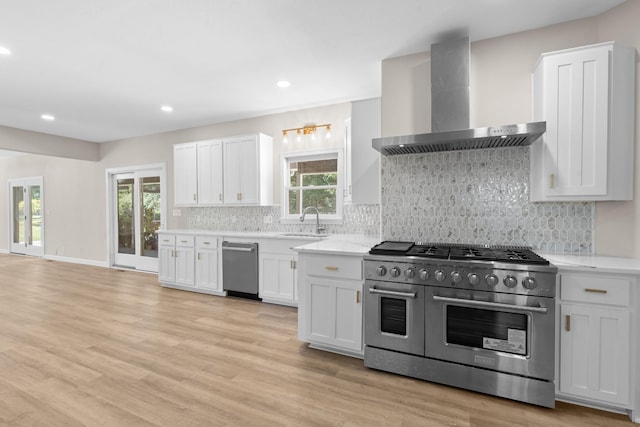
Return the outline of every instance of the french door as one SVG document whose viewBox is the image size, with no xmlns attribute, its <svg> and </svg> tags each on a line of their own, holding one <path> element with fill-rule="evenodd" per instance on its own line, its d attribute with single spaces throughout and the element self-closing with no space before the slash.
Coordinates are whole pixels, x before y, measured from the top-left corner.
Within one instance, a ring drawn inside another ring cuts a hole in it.
<svg viewBox="0 0 640 427">
<path fill-rule="evenodd" d="M 43 177 L 14 179 L 9 181 L 9 191 L 11 215 L 10 236 L 10 252 L 15 253 L 42 257 L 44 254 L 44 225 L 43 192 Z"/>
<path fill-rule="evenodd" d="M 132 172 L 110 174 L 111 193 L 110 202 L 112 224 L 111 265 L 117 267 L 123 267 L 154 272 L 158 272 L 158 242 L 157 231 L 161 229 L 164 221 L 164 169 L 144 169 Z"/>
</svg>

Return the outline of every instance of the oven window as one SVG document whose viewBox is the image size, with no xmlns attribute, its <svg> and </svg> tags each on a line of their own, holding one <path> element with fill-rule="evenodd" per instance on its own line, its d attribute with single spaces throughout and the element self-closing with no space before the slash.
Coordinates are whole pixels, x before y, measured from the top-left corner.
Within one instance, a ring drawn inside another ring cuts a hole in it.
<svg viewBox="0 0 640 427">
<path fill-rule="evenodd" d="M 447 325 L 446 323 L 447 343 L 470 347 L 501 351 L 515 354 L 528 355 L 527 340 L 527 326 L 528 318 L 526 314 L 522 314 L 456 306 L 447 306 L 446 313 Z"/>
<path fill-rule="evenodd" d="M 381 323 L 380 328 L 382 332 L 398 335 L 406 336 L 407 326 L 407 304 L 406 300 L 393 298 L 381 297 L 380 299 L 381 313 Z"/>
</svg>

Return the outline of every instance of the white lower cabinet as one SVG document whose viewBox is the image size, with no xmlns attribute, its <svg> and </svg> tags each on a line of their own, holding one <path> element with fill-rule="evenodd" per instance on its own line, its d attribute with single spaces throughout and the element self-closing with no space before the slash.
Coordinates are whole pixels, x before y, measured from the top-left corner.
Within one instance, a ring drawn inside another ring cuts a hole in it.
<svg viewBox="0 0 640 427">
<path fill-rule="evenodd" d="M 299 339 L 309 343 L 314 347 L 362 358 L 363 352 L 362 266 L 362 255 L 328 255 L 302 252 L 299 256 L 300 292 L 298 315 Z"/>
<path fill-rule="evenodd" d="M 298 298 L 296 274 L 297 260 L 297 254 L 292 248 L 299 245 L 301 241 L 275 240 L 259 242 L 259 295 L 264 302 L 281 304 L 293 306 L 297 306 Z"/>
<path fill-rule="evenodd" d="M 219 267 L 219 239 L 216 237 L 206 237 L 196 236 L 196 243 L 195 276 L 195 287 L 200 290 L 222 292 Z"/>
<path fill-rule="evenodd" d="M 638 367 L 636 363 L 631 363 L 637 338 L 632 319 L 633 286 L 637 286 L 635 277 L 611 274 L 560 272 L 559 389 L 559 398 L 574 399 L 600 405 L 616 407 L 622 409 L 633 410 L 632 392 Z"/>
<path fill-rule="evenodd" d="M 158 280 L 164 286 L 199 292 L 223 295 L 220 277 L 219 264 L 219 237 L 206 237 L 166 233 L 160 232 L 159 237 L 159 269 Z"/>
</svg>

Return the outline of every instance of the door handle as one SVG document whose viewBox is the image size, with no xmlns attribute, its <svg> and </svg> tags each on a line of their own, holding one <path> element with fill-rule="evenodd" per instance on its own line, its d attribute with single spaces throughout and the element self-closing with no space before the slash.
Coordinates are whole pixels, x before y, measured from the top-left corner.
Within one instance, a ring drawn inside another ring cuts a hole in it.
<svg viewBox="0 0 640 427">
<path fill-rule="evenodd" d="M 361 291 L 359 290 L 357 290 L 356 295 L 356 303 L 359 304 L 361 300 Z"/>
<path fill-rule="evenodd" d="M 570 315 L 566 315 L 565 318 L 565 330 L 567 331 L 571 331 L 571 317 Z"/>
<path fill-rule="evenodd" d="M 375 294 L 391 296 L 395 296 L 399 297 L 415 299 L 417 296 L 416 292 L 408 292 L 390 291 L 386 290 L 378 289 L 374 287 L 370 287 L 368 291 L 369 291 L 370 294 Z"/>
<path fill-rule="evenodd" d="M 606 290 L 601 289 L 585 288 L 585 292 L 592 293 L 607 294 L 608 291 Z"/>
</svg>

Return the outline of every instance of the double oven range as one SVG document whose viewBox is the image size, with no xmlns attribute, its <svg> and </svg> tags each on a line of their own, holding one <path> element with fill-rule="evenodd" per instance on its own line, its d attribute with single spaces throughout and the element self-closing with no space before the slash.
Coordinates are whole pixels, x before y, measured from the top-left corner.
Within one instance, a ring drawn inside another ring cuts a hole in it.
<svg viewBox="0 0 640 427">
<path fill-rule="evenodd" d="M 449 244 L 421 244 L 387 241 L 376 245 L 364 259 L 365 277 L 364 303 L 365 315 L 365 366 L 417 378 L 548 407 L 554 407 L 555 401 L 555 296 L 557 268 L 526 247 L 497 247 Z"/>
</svg>

